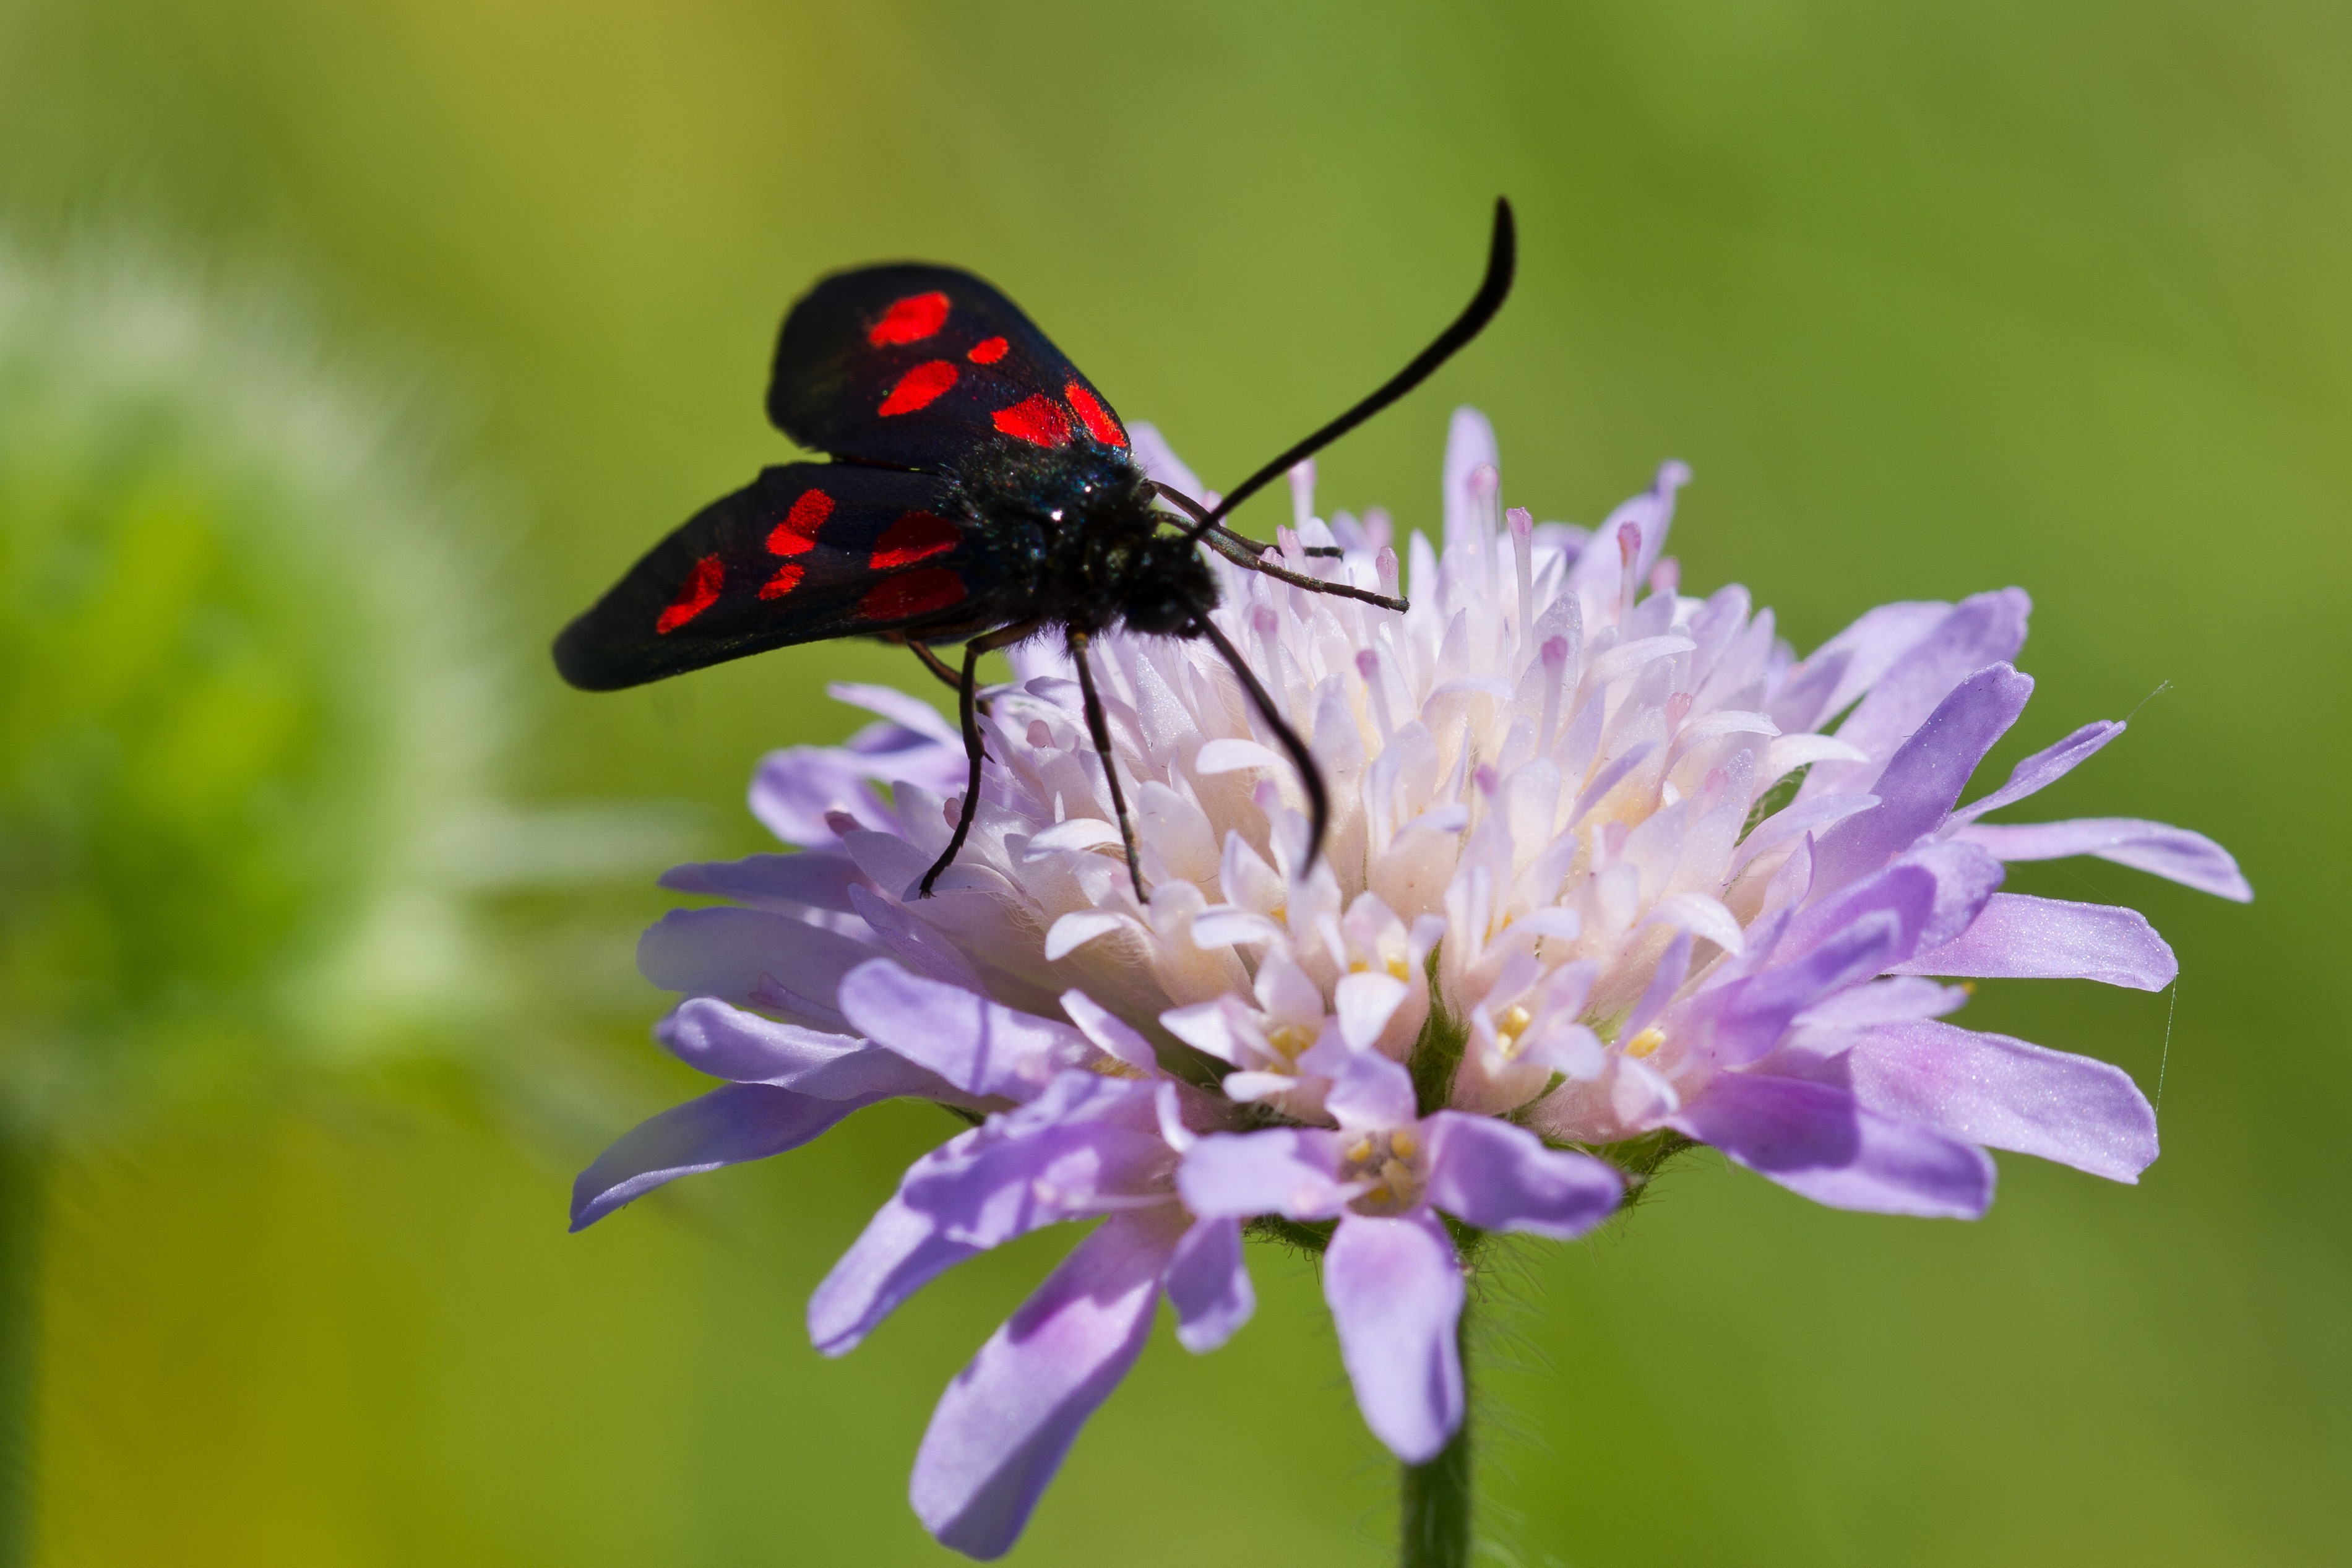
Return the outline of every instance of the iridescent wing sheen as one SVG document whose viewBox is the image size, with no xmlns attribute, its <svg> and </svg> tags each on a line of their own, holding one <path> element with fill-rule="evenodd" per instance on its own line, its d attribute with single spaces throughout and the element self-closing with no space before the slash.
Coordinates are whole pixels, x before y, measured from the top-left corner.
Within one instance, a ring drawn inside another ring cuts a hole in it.
<svg viewBox="0 0 2352 1568">
<path fill-rule="evenodd" d="M 558 671 L 573 686 L 596 691 L 633 686 L 775 647 L 846 636 L 889 632 L 956 634 L 995 623 L 985 604 L 1003 578 L 950 482 L 937 476 L 845 464 L 800 463 L 767 468 L 752 484 L 709 505 L 655 547 L 556 640 Z"/>
<path fill-rule="evenodd" d="M 770 419 L 802 447 L 859 461 L 944 473 L 960 473 L 981 448 L 1008 439 L 1051 448 L 1087 439 L 1124 450 L 1128 434 L 1106 399 L 1013 302 L 983 280 L 956 268 L 908 263 L 866 268 L 828 277 L 793 307 L 782 328 L 767 403 Z"/>
</svg>

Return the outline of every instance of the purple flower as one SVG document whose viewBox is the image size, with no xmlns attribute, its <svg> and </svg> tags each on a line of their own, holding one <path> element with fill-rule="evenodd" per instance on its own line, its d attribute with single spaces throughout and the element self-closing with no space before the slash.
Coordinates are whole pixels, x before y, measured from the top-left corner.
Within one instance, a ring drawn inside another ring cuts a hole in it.
<svg viewBox="0 0 2352 1568">
<path fill-rule="evenodd" d="M 1959 804 L 1978 763 L 2025 710 L 2023 593 L 1879 607 L 1801 660 L 1736 586 L 1689 598 L 1664 548 L 1680 466 L 1591 531 L 1501 511 L 1491 433 L 1463 410 L 1447 453 L 1443 549 L 1411 539 L 1412 609 L 1399 615 L 1223 569 L 1221 621 L 1313 748 L 1332 795 L 1325 857 L 1304 865 L 1303 795 L 1227 672 L 1187 641 L 1110 637 L 1096 643 L 1118 765 L 1132 782 L 1149 901 L 1135 900 L 1075 686 L 1052 648 L 1015 649 L 1015 682 L 990 693 L 989 755 L 971 839 L 930 900 L 909 896 L 949 837 L 966 767 L 958 738 L 926 704 L 879 688 L 836 689 L 883 717 L 845 746 L 776 752 L 753 782 L 751 808 L 799 853 L 674 870 L 667 885 L 731 902 L 672 913 L 646 934 L 640 967 L 684 998 L 656 1037 L 721 1086 L 628 1133 L 579 1178 L 573 1223 L 586 1225 L 670 1178 L 793 1148 L 881 1098 L 926 1097 L 980 1121 L 919 1161 L 810 1303 L 812 1338 L 837 1355 L 951 1264 L 1045 1224 L 1098 1222 L 944 1395 L 916 1462 L 914 1506 L 942 1542 L 983 1558 L 1008 1549 L 1086 1417 L 1135 1361 L 1163 1294 L 1189 1349 L 1214 1349 L 1250 1316 L 1243 1229 L 1253 1220 L 1325 1245 L 1325 1289 L 1365 1421 L 1404 1460 L 1430 1458 L 1460 1425 L 1463 1279 L 1486 1232 L 1581 1235 L 1682 1140 L 1696 1140 L 1816 1202 L 1880 1212 L 1973 1217 L 1991 1201 L 1994 1148 L 2027 1152 L 2127 1183 L 2157 1155 L 2155 1117 L 2129 1077 L 2106 1064 L 1949 1024 L 1971 978 L 2085 978 L 2150 990 L 2171 982 L 2173 954 L 2136 911 L 2003 892 L 2005 862 L 2087 853 L 2239 900 L 2252 895 L 2225 850 L 2189 830 L 2125 819 L 1988 824 L 2123 734 L 2121 722 L 2091 722 L 2019 764 L 2002 787 Z M 1401 574 L 1384 516 L 1315 518 L 1308 467 L 1278 547 L 1288 568 L 1394 590 Z M 1201 494 L 1153 431 L 1133 428 L 1154 477 Z"/>
<path fill-rule="evenodd" d="M 1206 1137 L 1191 1143 L 1177 1180 L 1186 1205 L 1206 1220 L 1276 1214 L 1298 1221 L 1338 1220 L 1324 1258 L 1324 1284 L 1346 1363 L 1367 1424 L 1399 1458 L 1417 1464 L 1433 1457 L 1462 1423 L 1464 1388 L 1455 1334 L 1465 1296 L 1462 1269 L 1454 1242 L 1433 1211 L 1441 1209 L 1484 1231 L 1522 1231 L 1565 1240 L 1581 1234 L 1612 1214 L 1623 1194 L 1623 1181 L 1613 1167 L 1589 1155 L 1549 1149 L 1534 1134 L 1505 1121 L 1448 1110 L 1419 1116 L 1412 1079 L 1402 1067 L 1377 1053 L 1358 1050 L 1339 1071 L 1324 1102 L 1338 1128 L 1294 1127 Z"/>
</svg>

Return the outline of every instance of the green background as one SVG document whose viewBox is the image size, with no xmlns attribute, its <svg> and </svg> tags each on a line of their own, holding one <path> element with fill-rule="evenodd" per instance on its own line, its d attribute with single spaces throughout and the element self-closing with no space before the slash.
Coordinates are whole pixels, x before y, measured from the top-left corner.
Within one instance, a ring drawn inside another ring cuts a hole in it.
<svg viewBox="0 0 2352 1568">
<path fill-rule="evenodd" d="M 707 802 L 715 849 L 759 847 L 739 801 L 762 749 L 848 732 L 825 679 L 913 675 L 876 648 L 810 648 L 602 699 L 560 690 L 538 649 L 658 532 L 787 450 L 759 417 L 764 363 L 781 309 L 822 269 L 905 254 L 970 265 L 1017 296 L 1131 417 L 1158 422 L 1212 485 L 1234 478 L 1385 374 L 1460 304 L 1498 191 L 1522 216 L 1523 281 L 1496 329 L 1421 394 L 1325 459 L 1323 501 L 1432 524 L 1446 411 L 1475 401 L 1499 427 L 1508 501 L 1590 522 L 1672 455 L 1696 469 L 1674 536 L 1687 588 L 1745 581 L 1802 648 L 1874 603 L 2021 584 L 2034 595 L 2036 701 L 1995 766 L 2091 719 L 2138 711 L 2131 735 L 2036 805 L 2180 821 L 2228 844 L 2260 893 L 2239 909 L 2096 861 L 2017 868 L 2013 888 L 2136 903 L 2182 955 L 2177 998 L 2056 984 L 1987 986 L 1964 1019 L 2123 1063 L 2161 1103 L 2165 1154 L 2137 1190 L 2007 1156 L 1994 1214 L 1973 1226 L 1832 1214 L 1699 1156 L 1625 1227 L 1523 1255 L 1517 1367 L 1490 1374 L 1489 1533 L 1521 1563 L 2163 1563 L 2339 1562 L 2352 1510 L 2345 1045 L 2333 1002 L 2346 847 L 2344 453 L 2352 399 L 2352 11 L 2336 4 L 2191 3 L 992 5 L 583 0 L 0 0 L 0 226 L 21 245 L 124 228 L 303 295 L 340 351 L 406 373 L 520 525 L 488 569 L 533 712 L 521 786 L 531 798 Z M 904 1506 L 904 1479 L 935 1392 L 1070 1238 L 1037 1237 L 950 1276 L 841 1363 L 806 1348 L 802 1302 L 908 1158 L 949 1130 L 928 1108 L 885 1107 L 793 1155 L 692 1183 L 573 1238 L 562 1233 L 567 1177 L 631 1116 L 685 1092 L 642 1037 L 663 1000 L 627 973 L 625 941 L 570 939 L 578 911 L 542 907 L 541 984 L 628 1089 L 608 1121 L 519 1134 L 505 1118 L 334 1089 L 170 1118 L 64 1160 L 50 1183 L 39 1360 L 39 1561 L 49 1563 L 785 1563 L 941 1560 Z M 1311 1274 L 1264 1254 L 1258 1321 L 1206 1360 L 1160 1339 L 1083 1437 L 1016 1562 L 1371 1563 L 1388 1528 L 1391 1473 L 1353 1415 Z M 615 931 L 664 907 L 649 886 L 604 911 Z"/>
</svg>

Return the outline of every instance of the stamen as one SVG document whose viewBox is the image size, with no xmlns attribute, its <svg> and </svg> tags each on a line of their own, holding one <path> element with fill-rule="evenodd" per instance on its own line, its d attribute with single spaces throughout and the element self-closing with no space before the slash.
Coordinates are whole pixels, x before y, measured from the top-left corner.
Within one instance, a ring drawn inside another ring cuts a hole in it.
<svg viewBox="0 0 2352 1568">
<path fill-rule="evenodd" d="M 1251 628 L 1259 642 L 1265 683 L 1272 691 L 1285 691 L 1292 683 L 1285 679 L 1280 652 L 1279 635 L 1281 617 L 1272 605 L 1261 602 L 1253 606 L 1250 618 Z"/>
<path fill-rule="evenodd" d="M 1653 1055 L 1665 1043 L 1666 1037 L 1663 1031 L 1654 1025 L 1642 1030 L 1624 1045 L 1624 1054 L 1636 1058 L 1644 1058 Z"/>
<path fill-rule="evenodd" d="M 1360 676 L 1366 683 L 1374 718 L 1384 748 L 1393 742 L 1395 725 L 1378 654 L 1370 648 L 1358 652 L 1355 661 Z"/>
<path fill-rule="evenodd" d="M 1523 647 L 1534 628 L 1533 610 L 1532 514 L 1527 508 L 1514 507 L 1507 514 L 1513 542 L 1517 574 L 1518 620 L 1514 634 Z M 1512 668 L 1515 676 L 1520 668 L 1515 660 Z"/>
<path fill-rule="evenodd" d="M 1616 533 L 1621 557 L 1621 587 L 1618 623 L 1622 627 L 1631 617 L 1640 584 L 1633 569 L 1642 547 L 1641 530 L 1635 522 L 1628 521 L 1621 524 Z"/>
<path fill-rule="evenodd" d="M 1298 1057 L 1315 1042 L 1317 1032 L 1297 1024 L 1284 1024 L 1267 1032 L 1266 1037 L 1269 1047 L 1286 1064 L 1295 1068 Z"/>
<path fill-rule="evenodd" d="M 1554 637 L 1545 640 L 1540 650 L 1540 658 L 1545 675 L 1545 694 L 1537 750 L 1537 756 L 1549 757 L 1552 748 L 1564 693 L 1564 678 L 1569 650 L 1565 637 Z"/>
</svg>

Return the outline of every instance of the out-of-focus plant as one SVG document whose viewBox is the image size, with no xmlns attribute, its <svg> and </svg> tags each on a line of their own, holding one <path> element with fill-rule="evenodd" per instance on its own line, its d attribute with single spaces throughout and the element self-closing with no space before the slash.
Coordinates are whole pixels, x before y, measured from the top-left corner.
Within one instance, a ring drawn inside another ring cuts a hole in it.
<svg viewBox="0 0 2352 1568">
<path fill-rule="evenodd" d="M 497 752 L 512 728 L 495 669 L 496 632 L 480 590 L 479 526 L 393 397 L 327 360 L 287 313 L 191 279 L 147 257 L 88 245 L 40 262 L 0 251 L 0 1566 L 28 1552 L 28 1426 L 42 1171 L 52 1152 L 80 1138 L 121 1132 L 164 1107 L 246 1097 L 403 1057 L 473 1055 L 506 1006 L 509 966 L 487 960 L 478 894 L 538 879 L 593 878 L 602 859 L 660 858 L 677 837 L 624 812 L 588 822 L 512 812 L 496 799 Z"/>
</svg>

